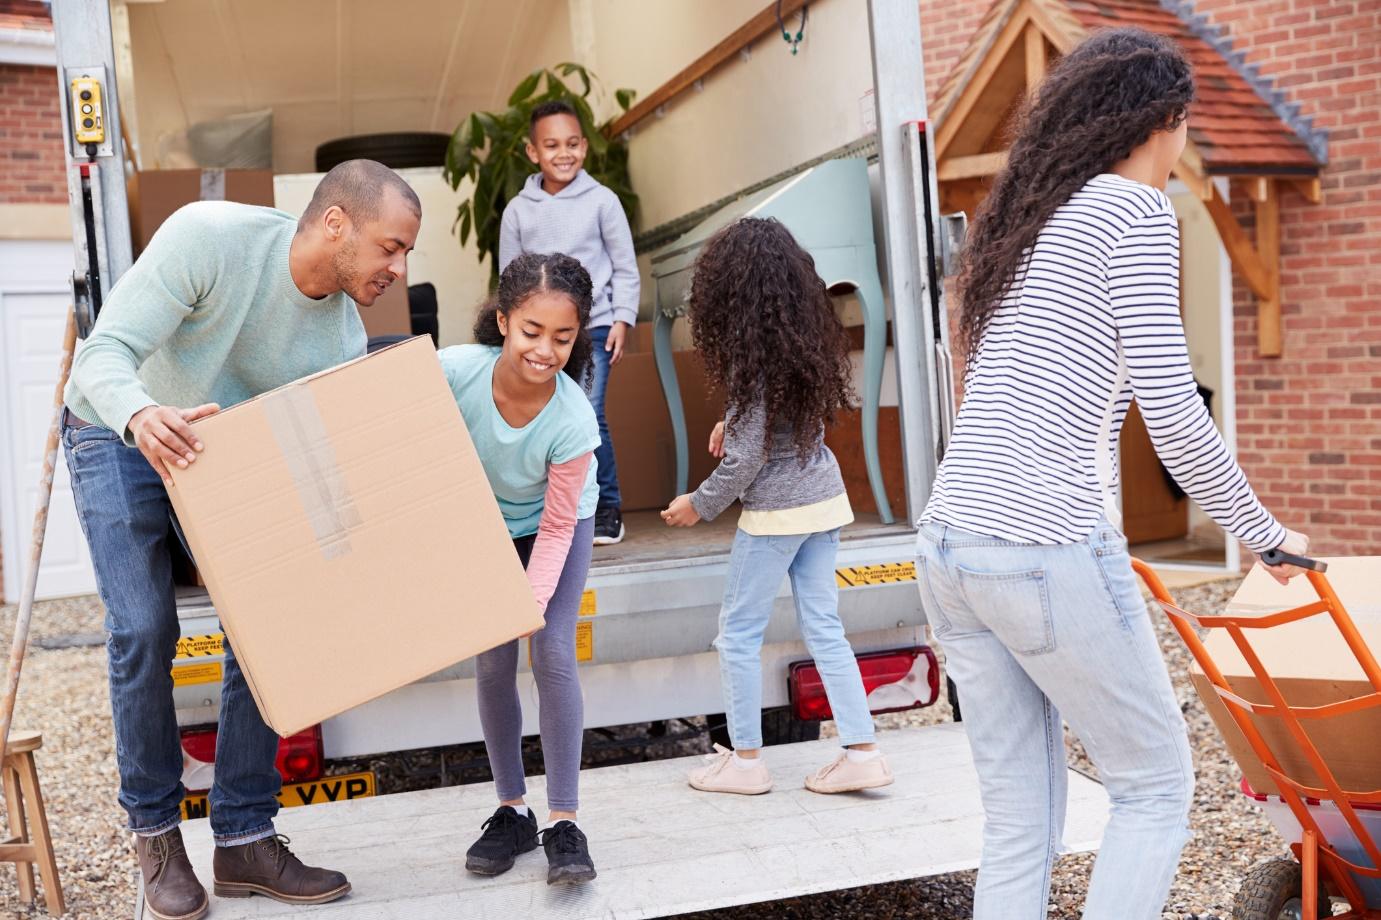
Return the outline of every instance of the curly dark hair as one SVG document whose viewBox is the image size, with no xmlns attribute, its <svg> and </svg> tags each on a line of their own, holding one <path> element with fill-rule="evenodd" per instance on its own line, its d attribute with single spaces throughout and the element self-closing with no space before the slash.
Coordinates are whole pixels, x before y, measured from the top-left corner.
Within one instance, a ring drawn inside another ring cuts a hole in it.
<svg viewBox="0 0 1381 920">
<path fill-rule="evenodd" d="M 966 366 L 972 368 L 988 322 L 1016 280 L 1029 250 L 1051 214 L 1095 176 L 1108 171 L 1158 131 L 1175 129 L 1184 120 L 1195 90 L 1190 66 L 1180 48 L 1170 40 L 1133 27 L 1097 32 L 1056 63 L 1020 112 L 1007 164 L 996 176 L 990 193 L 979 209 L 961 261 L 961 303 L 959 327 L 966 354 Z"/>
<path fill-rule="evenodd" d="M 567 295 L 576 307 L 579 329 L 563 371 L 578 382 L 582 382 L 592 363 L 593 345 L 587 328 L 592 306 L 592 282 L 588 273 L 578 260 L 565 254 L 524 253 L 511 261 L 501 274 L 496 295 L 481 307 L 473 329 L 475 339 L 480 344 L 502 347 L 505 340 L 498 323 L 499 312 L 506 316 L 536 293 L 555 292 Z"/>
<path fill-rule="evenodd" d="M 789 426 L 802 463 L 817 449 L 821 427 L 831 422 L 836 412 L 851 406 L 850 341 L 811 257 L 778 220 L 749 217 L 738 220 L 714 234 L 697 259 L 687 306 L 694 340 L 711 383 L 724 390 L 729 405 L 738 411 L 760 402 L 765 408 L 768 444 L 776 428 Z"/>
</svg>

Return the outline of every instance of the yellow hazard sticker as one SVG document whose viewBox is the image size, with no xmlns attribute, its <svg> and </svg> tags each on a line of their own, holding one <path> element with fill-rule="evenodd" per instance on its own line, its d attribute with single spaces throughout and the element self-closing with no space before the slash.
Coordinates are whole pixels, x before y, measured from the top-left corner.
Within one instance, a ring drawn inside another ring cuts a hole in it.
<svg viewBox="0 0 1381 920">
<path fill-rule="evenodd" d="M 576 657 L 578 662 L 588 662 L 593 660 L 593 622 L 586 621 L 576 623 Z"/>
<path fill-rule="evenodd" d="M 324 777 L 314 781 L 290 784 L 284 784 L 277 799 L 283 807 L 294 807 L 374 796 L 376 792 L 376 783 L 373 771 Z M 185 796 L 181 804 L 183 820 L 190 820 L 207 817 L 210 810 L 206 793 L 192 793 Z"/>
<path fill-rule="evenodd" d="M 171 668 L 174 686 L 179 686 L 209 683 L 219 683 L 222 678 L 222 664 L 218 662 L 204 662 L 178 665 Z"/>
<path fill-rule="evenodd" d="M 903 562 L 876 564 L 836 569 L 836 580 L 838 587 L 844 588 L 916 581 L 915 562 Z"/>
<path fill-rule="evenodd" d="M 213 634 L 181 637 L 178 641 L 175 658 L 182 659 L 222 655 L 224 651 L 224 633 L 215 633 Z"/>
<path fill-rule="evenodd" d="M 578 615 L 582 617 L 594 616 L 597 612 L 596 601 L 596 592 L 592 589 L 588 589 L 583 592 L 578 612 Z"/>
</svg>

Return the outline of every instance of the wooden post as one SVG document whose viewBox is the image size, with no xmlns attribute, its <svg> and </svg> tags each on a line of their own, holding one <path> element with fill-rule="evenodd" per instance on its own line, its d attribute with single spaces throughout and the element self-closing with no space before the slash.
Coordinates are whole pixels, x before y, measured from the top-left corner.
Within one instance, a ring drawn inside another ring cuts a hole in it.
<svg viewBox="0 0 1381 920">
<path fill-rule="evenodd" d="M 15 705 L 21 669 L 26 649 L 56 465 L 57 449 L 64 403 L 63 394 L 70 373 L 77 336 L 75 312 L 69 307 L 58 381 L 55 391 L 52 418 L 48 432 L 31 539 L 29 567 L 21 599 L 13 637 L 4 694 L 0 701 L 0 764 L 3 764 Z"/>
<path fill-rule="evenodd" d="M 1256 252 L 1267 276 L 1268 296 L 1259 296 L 1257 308 L 1258 324 L 1258 352 L 1263 357 L 1279 357 L 1283 350 L 1283 337 L 1280 306 L 1280 240 L 1278 187 L 1275 179 L 1266 179 L 1263 197 L 1254 203 L 1256 218 Z"/>
<path fill-rule="evenodd" d="M 1047 65 L 1045 42 L 1044 36 L 1036 24 L 1032 22 L 1027 24 L 1024 34 L 1026 85 L 1028 95 L 1033 92 L 1046 73 Z"/>
</svg>

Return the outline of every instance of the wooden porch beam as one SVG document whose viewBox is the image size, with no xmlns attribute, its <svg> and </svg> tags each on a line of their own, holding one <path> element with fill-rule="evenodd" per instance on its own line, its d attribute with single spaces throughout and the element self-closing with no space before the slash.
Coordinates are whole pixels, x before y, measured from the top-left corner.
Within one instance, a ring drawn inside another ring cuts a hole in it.
<svg viewBox="0 0 1381 920">
<path fill-rule="evenodd" d="M 981 102 L 990 105 L 995 103 L 985 95 L 988 85 L 1018 41 L 1022 39 L 1030 19 L 1029 7 L 1020 10 L 1001 30 L 976 70 L 942 123 L 937 125 L 935 136 L 935 153 L 937 160 L 943 158 L 948 148 L 975 108 Z"/>
<path fill-rule="evenodd" d="M 1028 95 L 1033 92 L 1045 75 L 1047 68 L 1046 46 L 1044 36 L 1039 27 L 1032 21 L 1027 24 L 1024 35 L 1025 45 L 1026 86 Z"/>
<path fill-rule="evenodd" d="M 631 108 L 610 127 L 608 136 L 615 137 L 653 115 L 659 108 L 734 57 L 743 49 L 767 33 L 776 29 L 776 3 L 770 3 L 740 27 Z M 781 14 L 784 19 L 798 12 L 808 0 L 782 0 Z"/>
<path fill-rule="evenodd" d="M 1280 248 L 1279 195 L 1276 180 L 1266 179 L 1263 198 L 1255 202 L 1256 226 L 1256 252 L 1265 270 L 1270 297 L 1258 295 L 1257 311 L 1258 321 L 1258 352 L 1263 357 L 1278 357 L 1282 354 L 1283 340 L 1281 316 L 1279 252 Z"/>
<path fill-rule="evenodd" d="M 1313 204 L 1318 204 L 1322 201 L 1321 180 L 1317 176 L 1312 178 L 1294 179 L 1293 183 L 1295 187 L 1306 200 Z"/>
<path fill-rule="evenodd" d="M 1008 155 L 1007 150 L 998 152 L 952 157 L 941 161 L 937 167 L 937 180 L 948 181 L 992 176 L 999 172 L 1006 163 Z"/>
<path fill-rule="evenodd" d="M 1228 203 L 1218 194 L 1216 185 L 1211 181 L 1207 181 L 1209 196 L 1204 203 L 1235 268 L 1240 272 L 1255 296 L 1261 299 L 1272 299 L 1277 294 L 1271 282 L 1270 273 L 1252 241 L 1234 216 Z"/>
</svg>

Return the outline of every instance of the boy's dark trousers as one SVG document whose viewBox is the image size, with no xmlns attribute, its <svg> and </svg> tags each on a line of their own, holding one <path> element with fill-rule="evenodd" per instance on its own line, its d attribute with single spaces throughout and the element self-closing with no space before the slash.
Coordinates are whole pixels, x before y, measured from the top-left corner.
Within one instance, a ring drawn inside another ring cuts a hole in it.
<svg viewBox="0 0 1381 920">
<path fill-rule="evenodd" d="M 597 467 L 596 475 L 599 488 L 598 510 L 619 509 L 621 504 L 614 451 L 605 414 L 605 397 L 611 367 L 610 363 L 611 355 L 605 348 L 611 327 L 603 326 L 589 329 L 593 347 L 592 373 L 588 379 L 587 394 L 596 413 L 601 441 L 595 452 Z"/>
</svg>

